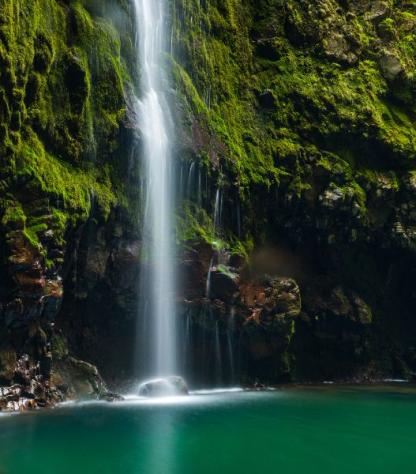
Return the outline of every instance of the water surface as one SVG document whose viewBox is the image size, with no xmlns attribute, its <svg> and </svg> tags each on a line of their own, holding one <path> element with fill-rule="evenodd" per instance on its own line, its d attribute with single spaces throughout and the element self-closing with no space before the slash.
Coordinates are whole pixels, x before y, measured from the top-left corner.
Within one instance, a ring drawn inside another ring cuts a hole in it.
<svg viewBox="0 0 416 474">
<path fill-rule="evenodd" d="M 411 388 L 384 387 L 370 388 L 329 387 L 325 388 L 293 388 L 261 393 L 252 392 L 200 393 L 189 397 L 145 401 L 133 400 L 116 404 L 86 404 L 60 407 L 54 410 L 0 418 L 0 474 L 241 474 L 276 473 L 341 474 L 345 473 L 390 474 L 397 472 L 408 474 L 416 474 L 416 391 Z"/>
</svg>

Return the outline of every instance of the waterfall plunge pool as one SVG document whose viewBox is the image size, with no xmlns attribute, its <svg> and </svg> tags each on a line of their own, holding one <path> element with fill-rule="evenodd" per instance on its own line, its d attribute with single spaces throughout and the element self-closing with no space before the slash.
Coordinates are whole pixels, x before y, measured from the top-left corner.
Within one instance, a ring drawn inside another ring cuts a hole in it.
<svg viewBox="0 0 416 474">
<path fill-rule="evenodd" d="M 190 396 L 153 399 L 130 398 L 120 403 L 85 403 L 65 405 L 53 410 L 0 417 L 0 474 L 7 474 L 258 474 L 262 473 L 309 474 L 339 474 L 355 472 L 365 474 L 415 473 L 416 456 L 416 388 L 409 386 L 386 385 L 367 387 L 331 386 L 287 388 L 267 392 L 227 391 L 207 391 L 193 392 Z"/>
</svg>

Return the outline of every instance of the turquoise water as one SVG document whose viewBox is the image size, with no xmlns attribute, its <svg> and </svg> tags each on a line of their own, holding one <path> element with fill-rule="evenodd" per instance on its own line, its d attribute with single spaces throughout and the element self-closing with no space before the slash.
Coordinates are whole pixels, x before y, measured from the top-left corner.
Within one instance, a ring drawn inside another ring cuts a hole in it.
<svg viewBox="0 0 416 474">
<path fill-rule="evenodd" d="M 193 395 L 187 398 L 146 401 L 133 400 L 116 404 L 87 404 L 62 407 L 51 411 L 0 417 L 0 474 L 242 474 L 275 473 L 342 474 L 346 473 L 371 474 L 416 474 L 416 391 L 410 388 L 382 387 L 368 389 L 348 388 L 292 388 L 262 393 L 217 393 Z"/>
</svg>

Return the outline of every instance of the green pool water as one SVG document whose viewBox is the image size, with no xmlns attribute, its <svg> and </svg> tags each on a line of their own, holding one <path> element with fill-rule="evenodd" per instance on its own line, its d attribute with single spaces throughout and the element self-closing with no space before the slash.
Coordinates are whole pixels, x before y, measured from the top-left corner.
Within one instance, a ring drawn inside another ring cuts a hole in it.
<svg viewBox="0 0 416 474">
<path fill-rule="evenodd" d="M 334 388 L 316 388 L 291 388 L 262 393 L 236 392 L 200 394 L 185 398 L 148 401 L 132 400 L 116 404 L 86 404 L 61 407 L 51 411 L 0 417 L 0 474 L 244 474 L 277 473 L 362 474 L 416 474 L 416 391 L 410 387 Z"/>
</svg>

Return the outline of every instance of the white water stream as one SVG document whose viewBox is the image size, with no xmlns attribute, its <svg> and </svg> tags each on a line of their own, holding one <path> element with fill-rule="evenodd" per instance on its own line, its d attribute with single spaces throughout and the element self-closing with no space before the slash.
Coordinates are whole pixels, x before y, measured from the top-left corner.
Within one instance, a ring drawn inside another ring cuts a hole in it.
<svg viewBox="0 0 416 474">
<path fill-rule="evenodd" d="M 173 224 L 173 192 L 171 130 L 171 121 L 166 92 L 166 79 L 164 75 L 163 59 L 168 31 L 166 31 L 165 0 L 133 0 L 136 31 L 136 46 L 141 93 L 137 103 L 136 117 L 139 122 L 138 127 L 141 131 L 142 140 L 146 189 L 143 229 L 143 255 L 147 262 L 148 274 L 142 276 L 145 280 L 145 295 L 140 296 L 148 301 L 146 314 L 143 315 L 150 323 L 147 345 L 148 351 L 147 357 L 149 374 L 160 376 L 170 375 L 176 372 L 177 365 L 175 327 L 173 241 L 174 237 Z"/>
</svg>

